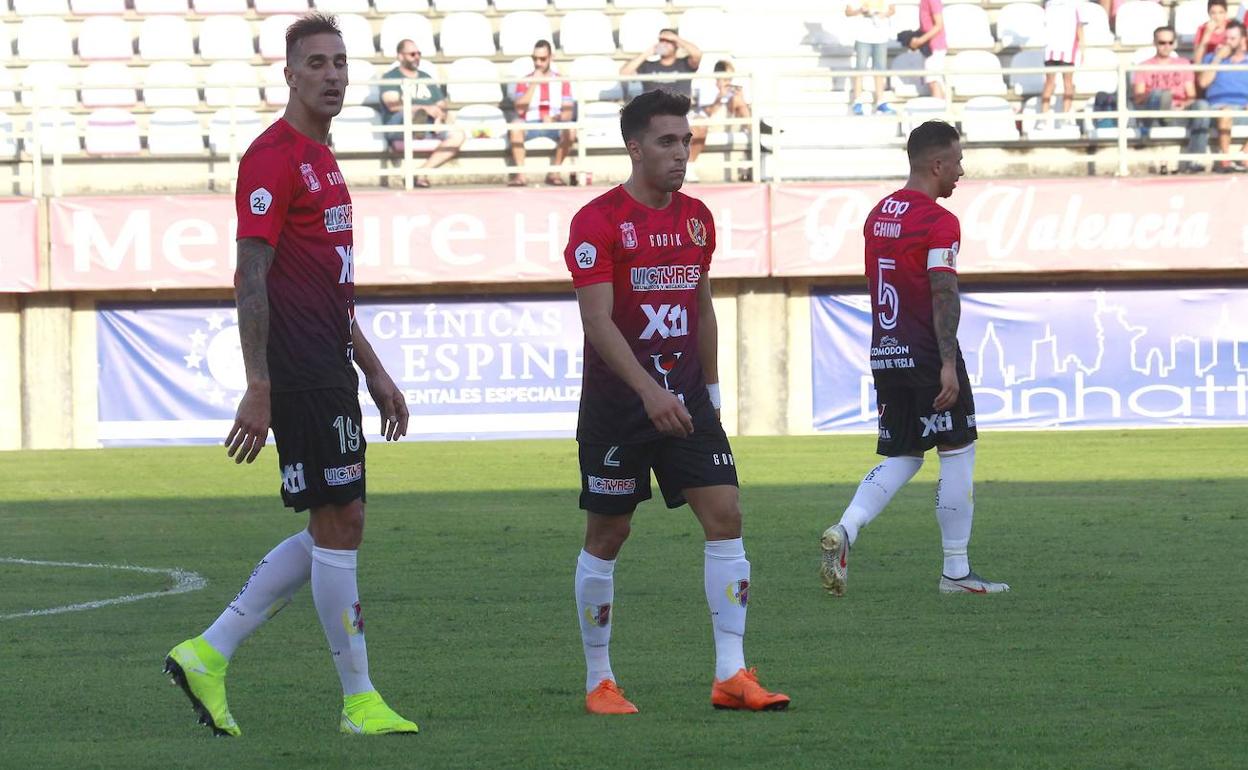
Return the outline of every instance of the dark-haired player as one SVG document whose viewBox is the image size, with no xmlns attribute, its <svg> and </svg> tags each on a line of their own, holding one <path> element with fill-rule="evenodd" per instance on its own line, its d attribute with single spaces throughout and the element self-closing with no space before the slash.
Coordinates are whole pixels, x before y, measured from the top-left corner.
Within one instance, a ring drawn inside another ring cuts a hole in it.
<svg viewBox="0 0 1248 770">
<path fill-rule="evenodd" d="M 972 392 L 956 336 L 961 315 L 956 269 L 961 229 L 957 217 L 935 202 L 951 195 L 963 173 L 960 137 L 955 128 L 941 121 L 929 121 L 914 129 L 906 142 L 911 172 L 906 185 L 877 204 L 864 224 L 866 270 L 869 284 L 873 323 L 870 361 L 876 387 L 879 416 L 877 453 L 886 458 L 866 475 L 840 521 L 822 534 L 821 578 L 825 589 L 835 597 L 845 594 L 848 554 L 860 531 L 883 510 L 896 492 L 920 470 L 927 450 L 938 448 L 940 475 L 936 498 L 936 515 L 941 531 L 945 562 L 937 589 L 943 593 L 996 593 L 1010 590 L 1007 584 L 984 580 L 970 569 L 967 554 L 973 519 L 973 471 L 977 433 Z"/>
<path fill-rule="evenodd" d="M 573 219 L 565 257 L 576 291 L 586 337 L 584 379 L 577 432 L 582 489 L 579 506 L 587 511 L 585 543 L 575 572 L 575 596 L 587 666 L 586 708 L 590 713 L 618 714 L 638 711 L 617 686 L 609 660 L 615 559 L 628 536 L 636 504 L 651 497 L 650 477 L 652 469 L 669 508 L 689 503 L 705 532 L 704 588 L 712 618 L 717 663 L 710 700 L 716 708 L 759 710 L 784 709 L 790 698 L 761 688 L 753 670 L 745 667 L 743 644 L 751 570 L 743 549 L 735 460 L 718 416 L 717 331 L 708 273 L 715 246 L 714 220 L 703 202 L 678 192 L 684 180 L 691 138 L 688 97 L 659 89 L 634 98 L 621 112 L 621 132 L 633 166 L 630 179 L 584 206 Z"/>
<path fill-rule="evenodd" d="M 229 456 L 250 464 L 263 448 L 270 426 L 275 434 L 284 504 L 298 511 L 310 510 L 307 527 L 276 546 L 261 561 L 218 619 L 200 635 L 175 646 L 166 659 L 166 671 L 189 697 L 202 722 L 220 736 L 241 734 L 228 708 L 225 689 L 226 666 L 239 645 L 308 582 L 345 694 L 339 730 L 356 734 L 415 733 L 418 727 L 389 708 L 371 684 L 356 577 L 357 551 L 362 539 L 365 497 L 364 448 L 355 361 L 366 376 L 366 384 L 381 413 L 383 437 L 394 441 L 406 433 L 408 414 L 404 399 L 354 320 L 354 276 L 351 197 L 327 141 L 331 119 L 340 112 L 348 83 L 346 51 L 334 18 L 311 13 L 288 28 L 286 76 L 291 98 L 283 116 L 252 143 L 241 161 L 236 202 L 238 217 L 238 256 L 235 283 L 240 337 L 248 383 L 227 441 Z"/>
</svg>

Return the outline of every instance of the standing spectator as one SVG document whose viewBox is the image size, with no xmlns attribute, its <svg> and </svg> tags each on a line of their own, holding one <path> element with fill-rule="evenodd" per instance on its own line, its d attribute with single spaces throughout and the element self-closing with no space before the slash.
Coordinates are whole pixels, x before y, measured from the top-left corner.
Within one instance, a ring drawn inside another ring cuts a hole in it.
<svg viewBox="0 0 1248 770">
<path fill-rule="evenodd" d="M 1175 53 L 1177 34 L 1171 26 L 1157 27 L 1154 33 L 1155 56 L 1143 62 L 1145 66 L 1173 65 L 1181 69 L 1136 72 L 1133 79 L 1132 102 L 1136 108 L 1151 110 L 1208 110 L 1208 102 L 1196 98 L 1195 72 L 1185 68 L 1192 63 Z M 1207 152 L 1209 136 L 1210 119 L 1206 117 L 1188 118 L 1188 137 L 1184 152 L 1188 154 L 1203 154 Z M 1182 161 L 1179 166 L 1180 173 L 1203 171 L 1203 167 L 1191 161 Z M 1138 121 L 1146 131 L 1153 123 L 1166 124 L 1171 120 L 1162 118 Z"/>
<path fill-rule="evenodd" d="M 1195 34 L 1193 58 L 1196 62 L 1204 61 L 1205 57 L 1211 54 L 1225 41 L 1229 16 L 1226 0 L 1209 0 L 1207 7 L 1208 20 L 1198 28 Z"/>
<path fill-rule="evenodd" d="M 713 66 L 716 76 L 714 88 L 703 88 L 699 90 L 697 117 L 706 118 L 750 118 L 751 109 L 745 98 L 741 88 L 733 83 L 732 76 L 735 71 L 733 64 L 727 60 L 720 60 Z M 704 149 L 709 126 L 691 127 L 692 137 L 688 165 L 691 165 Z M 733 125 L 730 131 L 749 130 L 748 126 Z"/>
<path fill-rule="evenodd" d="M 1228 111 L 1248 109 L 1248 68 L 1241 70 L 1219 71 L 1201 71 L 1197 78 L 1198 84 L 1205 89 L 1206 98 L 1212 109 Z M 1248 58 L 1244 25 L 1236 19 L 1226 23 L 1224 42 L 1213 52 L 1203 58 L 1202 63 L 1217 65 L 1233 65 L 1244 64 Z M 1229 152 L 1233 119 L 1229 114 L 1217 117 L 1218 141 L 1218 152 L 1224 154 Z M 1241 160 L 1231 161 L 1221 160 L 1214 163 L 1214 172 L 1223 173 L 1248 171 L 1248 167 Z"/>
<path fill-rule="evenodd" d="M 620 72 L 623 75 L 637 74 L 642 75 L 675 74 L 692 75 L 696 73 L 702 58 L 702 52 L 696 45 L 678 36 L 675 30 L 664 29 L 659 32 L 658 41 L 648 51 L 642 52 L 622 66 Z M 692 98 L 691 79 L 683 79 L 672 82 L 647 81 L 643 83 L 643 93 L 662 88 L 671 92 Z M 677 57 L 679 48 L 685 49 L 687 56 Z"/>
<path fill-rule="evenodd" d="M 860 5 L 848 4 L 845 9 L 845 15 L 855 19 L 857 23 L 854 48 L 856 60 L 855 69 L 859 71 L 870 69 L 879 72 L 887 72 L 887 46 L 892 37 L 889 19 L 895 14 L 895 8 L 889 0 L 862 0 Z M 863 114 L 863 76 L 853 78 L 852 99 L 854 114 Z M 887 80 L 886 75 L 877 75 L 874 79 L 874 95 L 876 103 L 881 103 Z"/>
<path fill-rule="evenodd" d="M 444 125 L 448 121 L 447 98 L 444 86 L 434 83 L 431 75 L 420 69 L 421 52 L 412 39 L 404 39 L 399 42 L 396 49 L 398 64 L 382 76 L 383 81 L 396 81 L 382 85 L 379 92 L 383 114 L 383 122 L 387 125 L 402 125 L 404 120 L 402 88 L 399 84 L 405 79 L 414 79 L 414 84 L 411 112 L 411 123 L 415 125 Z M 460 130 L 449 129 L 441 131 L 413 133 L 415 141 L 427 138 L 438 139 L 440 143 L 421 167 L 427 169 L 436 168 L 456 157 L 466 137 Z M 393 151 L 402 152 L 404 137 L 403 132 L 388 132 L 385 136 L 388 144 Z M 426 188 L 431 184 L 426 176 L 418 176 L 415 181 L 416 186 Z"/>
<path fill-rule="evenodd" d="M 1084 35 L 1083 24 L 1079 9 L 1079 0 L 1047 0 L 1045 12 L 1045 65 L 1049 67 L 1068 67 L 1076 65 L 1081 61 Z M 1062 72 L 1063 84 L 1062 113 L 1070 113 L 1073 107 L 1074 93 L 1073 71 Z M 1056 73 L 1045 73 L 1045 80 L 1040 99 L 1040 111 L 1042 115 L 1050 110 L 1050 101 L 1056 87 Z M 1054 125 L 1059 126 L 1064 123 L 1065 117 L 1056 121 Z M 1043 119 L 1039 125 L 1045 126 Z"/>
<path fill-rule="evenodd" d="M 928 73 L 926 80 L 932 97 L 945 99 L 944 83 L 942 75 L 948 48 L 943 17 L 943 0 L 920 0 L 919 8 L 920 16 L 920 35 L 910 38 L 908 45 L 911 50 L 921 50 L 925 56 L 925 68 Z"/>
<path fill-rule="evenodd" d="M 574 103 L 570 82 L 557 80 L 559 74 L 552 68 L 552 47 L 549 41 L 540 40 L 535 43 L 532 59 L 535 69 L 526 77 L 530 79 L 516 83 L 514 105 L 518 121 L 509 132 L 509 148 L 515 170 L 508 180 L 509 186 L 523 186 L 527 183 L 521 170 L 526 157 L 525 142 L 527 137 L 544 137 L 556 142 L 553 164 L 557 167 L 563 163 L 572 146 L 574 135 L 572 129 L 530 129 L 523 126 L 557 122 L 569 122 L 573 120 Z M 566 184 L 560 173 L 547 173 L 545 182 L 550 185 L 562 186 Z"/>
</svg>

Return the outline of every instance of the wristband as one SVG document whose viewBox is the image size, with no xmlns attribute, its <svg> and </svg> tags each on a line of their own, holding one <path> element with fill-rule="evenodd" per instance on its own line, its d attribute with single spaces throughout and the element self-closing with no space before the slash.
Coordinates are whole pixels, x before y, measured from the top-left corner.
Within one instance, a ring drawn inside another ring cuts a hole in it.
<svg viewBox="0 0 1248 770">
<path fill-rule="evenodd" d="M 719 383 L 711 383 L 706 386 L 712 406 L 716 409 L 722 409 L 722 399 Z"/>
</svg>

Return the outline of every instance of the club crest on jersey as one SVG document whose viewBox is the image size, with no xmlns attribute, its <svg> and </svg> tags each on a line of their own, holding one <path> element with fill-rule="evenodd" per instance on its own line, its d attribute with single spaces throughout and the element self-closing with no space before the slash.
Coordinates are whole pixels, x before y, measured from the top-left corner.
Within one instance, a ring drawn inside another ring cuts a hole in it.
<svg viewBox="0 0 1248 770">
<path fill-rule="evenodd" d="M 750 583 L 748 579 L 741 579 L 727 585 L 726 590 L 727 597 L 733 602 L 744 608 L 748 603 L 748 595 Z"/>
<path fill-rule="evenodd" d="M 629 249 L 635 249 L 638 245 L 636 230 L 634 225 L 631 221 L 621 223 L 619 227 L 624 248 Z"/>
<path fill-rule="evenodd" d="M 600 627 L 605 627 L 610 623 L 611 603 L 606 603 L 599 605 L 590 605 L 585 608 L 585 616 L 587 621 L 591 624 Z"/>
<path fill-rule="evenodd" d="M 698 218 L 689 218 L 687 221 L 687 229 L 690 238 L 695 245 L 703 247 L 707 244 L 707 234 L 705 226 Z"/>
<path fill-rule="evenodd" d="M 302 163 L 299 168 L 303 180 L 309 192 L 315 193 L 321 191 L 321 185 L 319 179 L 310 163 Z"/>
</svg>

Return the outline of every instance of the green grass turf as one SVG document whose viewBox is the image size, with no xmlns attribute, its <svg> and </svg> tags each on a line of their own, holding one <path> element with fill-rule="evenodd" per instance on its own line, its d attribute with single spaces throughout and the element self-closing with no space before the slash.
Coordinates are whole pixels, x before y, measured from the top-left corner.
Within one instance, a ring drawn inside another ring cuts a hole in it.
<svg viewBox="0 0 1248 770">
<path fill-rule="evenodd" d="M 1244 768 L 1248 752 L 1248 609 L 1243 551 L 1248 541 L 1248 430 L 985 434 L 979 446 L 973 564 L 1015 590 L 1001 597 L 944 597 L 935 593 L 941 555 L 932 506 L 936 457 L 862 536 L 852 557 L 848 597 L 838 601 L 822 595 L 816 575 L 818 534 L 835 520 L 872 461 L 873 437 L 736 438 L 753 580 L 746 656 L 767 685 L 794 697 L 788 713 L 713 712 L 708 703 L 713 654 L 702 584 L 702 537 L 687 509 L 669 512 L 652 502 L 640 509 L 617 571 L 613 664 L 622 685 L 643 711 L 636 718 L 591 718 L 582 713 L 583 664 L 570 589 L 581 536 L 572 441 L 374 445 L 369 456 L 370 509 L 360 576 L 373 678 L 388 701 L 423 727 L 417 738 L 358 739 L 337 735 L 338 685 L 307 590 L 242 648 L 229 672 L 232 710 L 246 733 L 242 740 L 212 740 L 158 669 L 167 649 L 210 623 L 267 549 L 300 526 L 302 517 L 280 509 L 272 448 L 255 467 L 234 468 L 219 447 L 0 454 L 0 556 L 186 568 L 208 577 L 206 590 L 84 612 L 0 621 L 0 767 L 419 768 L 786 767 L 851 768 Z M 0 570 L 0 614 L 160 588 L 161 576 L 4 565 Z"/>
</svg>

